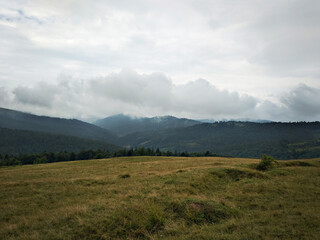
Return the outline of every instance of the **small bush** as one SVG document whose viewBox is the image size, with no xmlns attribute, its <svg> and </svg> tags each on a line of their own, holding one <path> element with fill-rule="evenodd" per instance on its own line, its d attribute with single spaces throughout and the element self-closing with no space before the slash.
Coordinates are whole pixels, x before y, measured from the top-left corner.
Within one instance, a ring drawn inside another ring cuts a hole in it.
<svg viewBox="0 0 320 240">
<path fill-rule="evenodd" d="M 257 167 L 257 170 L 264 171 L 271 169 L 272 169 L 275 163 L 276 162 L 274 158 L 265 154 L 262 157 L 260 162 Z"/>
</svg>

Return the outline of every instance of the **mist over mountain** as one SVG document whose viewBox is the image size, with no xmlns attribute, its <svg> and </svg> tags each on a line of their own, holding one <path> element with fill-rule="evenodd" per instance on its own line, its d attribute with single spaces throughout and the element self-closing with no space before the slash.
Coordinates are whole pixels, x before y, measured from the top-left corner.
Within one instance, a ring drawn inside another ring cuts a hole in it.
<svg viewBox="0 0 320 240">
<path fill-rule="evenodd" d="M 106 118 L 95 121 L 94 124 L 100 127 L 104 128 L 113 133 L 119 136 L 122 136 L 136 132 L 154 131 L 175 128 L 179 128 L 191 126 L 202 123 L 199 121 L 183 118 L 178 118 L 171 116 L 161 116 L 149 118 L 145 117 L 132 117 L 127 115 L 121 114 L 117 114 L 119 115 L 114 115 Z"/>
</svg>

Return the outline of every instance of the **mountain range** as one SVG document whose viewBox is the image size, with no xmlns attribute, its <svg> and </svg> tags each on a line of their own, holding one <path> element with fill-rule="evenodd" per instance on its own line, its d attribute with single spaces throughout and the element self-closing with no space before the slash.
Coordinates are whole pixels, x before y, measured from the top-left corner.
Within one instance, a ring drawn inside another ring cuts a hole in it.
<svg viewBox="0 0 320 240">
<path fill-rule="evenodd" d="M 167 129 L 180 128 L 192 126 L 202 122 L 194 120 L 183 118 L 178 118 L 171 116 L 161 116 L 149 118 L 145 117 L 137 118 L 139 117 L 133 117 L 121 114 L 120 114 L 98 120 L 94 122 L 94 124 L 107 130 L 120 137 L 136 132 L 155 131 L 163 130 Z"/>
<path fill-rule="evenodd" d="M 306 122 L 280 123 L 263 121 L 259 122 L 225 121 L 221 122 L 205 123 L 195 120 L 170 116 L 164 116 L 149 118 L 144 117 L 140 118 L 119 114 L 95 121 L 93 124 L 74 119 L 66 119 L 41 116 L 0 108 L 0 153 L 16 153 L 48 151 L 72 151 L 84 149 L 106 149 L 112 151 L 122 148 L 134 148 L 139 147 L 159 149 L 163 151 L 210 152 L 222 155 L 238 157 L 259 157 L 263 154 L 268 154 L 280 159 L 320 157 L 320 122 Z"/>
</svg>

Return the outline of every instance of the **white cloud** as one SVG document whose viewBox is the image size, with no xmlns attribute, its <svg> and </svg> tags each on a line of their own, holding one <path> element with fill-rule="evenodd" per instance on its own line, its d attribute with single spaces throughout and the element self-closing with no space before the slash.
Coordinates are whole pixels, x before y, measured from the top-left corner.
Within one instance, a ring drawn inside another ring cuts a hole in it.
<svg viewBox="0 0 320 240">
<path fill-rule="evenodd" d="M 37 110 L 36 112 L 53 116 L 76 117 L 87 119 L 121 113 L 142 116 L 165 115 L 170 114 L 183 117 L 200 117 L 211 118 L 234 117 L 240 115 L 244 116 L 247 111 L 254 109 L 258 99 L 254 97 L 224 90 L 220 90 L 206 80 L 201 79 L 182 85 L 176 85 L 167 77 L 160 73 L 144 74 L 140 74 L 132 70 L 127 69 L 117 73 L 110 74 L 104 77 L 84 79 L 75 79 L 66 75 L 61 75 L 57 84 L 48 84 L 40 82 L 32 86 L 17 86 L 11 93 L 14 97 L 12 104 L 20 109 L 34 106 Z"/>
<path fill-rule="evenodd" d="M 173 97 L 175 100 L 174 104 L 182 113 L 187 114 L 198 114 L 203 117 L 209 117 L 217 119 L 220 119 L 224 117 L 229 117 L 241 116 L 245 115 L 246 111 L 253 109 L 257 103 L 257 99 L 253 97 L 246 95 L 241 96 L 238 92 L 229 92 L 225 90 L 220 90 L 218 89 L 207 81 L 199 78 L 199 80 L 185 84 L 185 85 L 175 87 Z"/>
<path fill-rule="evenodd" d="M 58 90 L 56 86 L 49 85 L 43 82 L 40 82 L 39 84 L 33 87 L 19 86 L 14 89 L 12 93 L 14 94 L 15 98 L 15 100 L 22 104 L 35 105 L 37 106 L 51 108 L 56 94 L 58 93 Z"/>
<path fill-rule="evenodd" d="M 200 79 L 180 85 L 176 85 L 162 73 L 140 74 L 132 70 L 127 69 L 117 73 L 113 73 L 103 77 L 77 79 L 67 75 L 60 75 L 57 84 L 48 84 L 40 82 L 32 86 L 17 86 L 12 91 L 0 89 L 2 105 L 23 111 L 27 110 L 38 114 L 88 120 L 105 117 L 114 114 L 123 113 L 137 116 L 174 115 L 180 117 L 222 119 L 240 118 L 263 119 L 279 121 L 317 120 L 320 115 L 320 107 L 319 102 L 320 90 L 303 84 L 283 94 L 278 100 L 282 105 L 245 94 L 220 89 L 206 80 Z M 14 98 L 4 101 L 4 96 L 10 96 Z"/>
</svg>

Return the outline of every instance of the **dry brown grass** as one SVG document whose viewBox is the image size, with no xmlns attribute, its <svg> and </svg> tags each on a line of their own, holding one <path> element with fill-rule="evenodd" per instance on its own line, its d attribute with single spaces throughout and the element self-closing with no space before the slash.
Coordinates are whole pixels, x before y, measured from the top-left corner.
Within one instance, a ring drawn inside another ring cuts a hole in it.
<svg viewBox="0 0 320 240">
<path fill-rule="evenodd" d="M 126 157 L 119 158 L 46 164 L 0 168 L 0 239 L 317 239 L 320 234 L 320 159 L 302 160 L 303 164 L 292 161 L 281 162 L 275 169 L 265 172 L 258 172 L 253 168 L 260 160 L 250 159 L 207 157 L 192 158 L 178 157 Z"/>
</svg>

